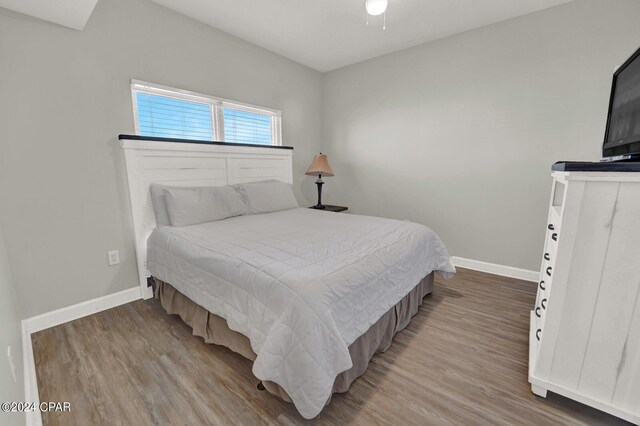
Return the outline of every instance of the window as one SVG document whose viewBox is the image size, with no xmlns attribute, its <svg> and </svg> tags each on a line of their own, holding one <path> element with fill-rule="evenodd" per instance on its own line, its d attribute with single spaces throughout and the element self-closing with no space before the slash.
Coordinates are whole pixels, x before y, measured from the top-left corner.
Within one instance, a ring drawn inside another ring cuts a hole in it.
<svg viewBox="0 0 640 426">
<path fill-rule="evenodd" d="M 138 122 L 138 134 L 147 136 L 168 137 L 191 139 L 213 140 L 213 126 L 210 105 L 137 91 L 136 95 Z"/>
<path fill-rule="evenodd" d="M 271 117 L 267 114 L 262 114 L 228 107 L 223 109 L 225 141 L 237 143 L 248 143 L 271 144 L 271 139 L 272 135 L 271 128 Z"/>
<path fill-rule="evenodd" d="M 136 135 L 199 140 L 212 140 L 233 143 L 269 145 L 281 145 L 281 111 L 273 110 L 163 86 L 132 80 L 132 90 Z"/>
</svg>

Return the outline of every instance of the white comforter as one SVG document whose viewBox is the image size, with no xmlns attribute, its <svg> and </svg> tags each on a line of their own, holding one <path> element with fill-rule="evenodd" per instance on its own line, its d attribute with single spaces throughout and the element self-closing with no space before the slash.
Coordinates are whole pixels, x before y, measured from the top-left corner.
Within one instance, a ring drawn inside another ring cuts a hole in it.
<svg viewBox="0 0 640 426">
<path fill-rule="evenodd" d="M 148 269 L 153 275 L 166 282 L 209 311 L 226 319 L 230 328 L 248 337 L 257 356 L 253 366 L 253 373 L 258 379 L 277 382 L 288 394 L 303 417 L 310 419 L 318 415 L 330 396 L 335 377 L 352 366 L 348 346 L 409 292 L 427 274 L 436 270 L 447 278 L 455 272 L 446 249 L 439 237 L 427 227 L 409 222 L 357 215 L 332 213 L 300 208 L 278 212 L 237 217 L 214 222 L 178 228 L 161 226 L 148 239 Z"/>
</svg>

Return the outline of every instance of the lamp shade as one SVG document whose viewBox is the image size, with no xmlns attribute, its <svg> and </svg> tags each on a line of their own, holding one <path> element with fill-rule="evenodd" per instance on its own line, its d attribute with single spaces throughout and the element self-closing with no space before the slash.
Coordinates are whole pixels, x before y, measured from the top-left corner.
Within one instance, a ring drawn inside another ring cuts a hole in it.
<svg viewBox="0 0 640 426">
<path fill-rule="evenodd" d="M 335 176 L 329 164 L 327 159 L 327 155 L 320 153 L 315 155 L 313 160 L 311 164 L 305 174 L 308 175 L 314 175 Z"/>
</svg>

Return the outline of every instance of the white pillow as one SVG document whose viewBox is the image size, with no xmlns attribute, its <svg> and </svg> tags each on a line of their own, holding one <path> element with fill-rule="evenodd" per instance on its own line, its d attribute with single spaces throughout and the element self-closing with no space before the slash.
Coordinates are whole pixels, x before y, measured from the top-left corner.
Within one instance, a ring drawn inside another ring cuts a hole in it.
<svg viewBox="0 0 640 426">
<path fill-rule="evenodd" d="M 154 214 L 156 221 L 157 227 L 171 225 L 171 223 L 167 209 L 164 196 L 164 188 L 177 188 L 163 185 L 156 183 L 152 183 L 150 186 L 150 190 L 151 200 Z"/>
<path fill-rule="evenodd" d="M 248 207 L 247 214 L 265 213 L 295 208 L 299 207 L 290 184 L 275 180 L 270 180 L 236 185 L 238 191 L 243 197 Z"/>
<path fill-rule="evenodd" d="M 220 220 L 230 217 L 246 214 L 247 207 L 240 195 L 234 188 L 226 186 L 218 187 L 164 188 L 164 197 L 169 218 L 172 226 L 178 227 Z"/>
</svg>

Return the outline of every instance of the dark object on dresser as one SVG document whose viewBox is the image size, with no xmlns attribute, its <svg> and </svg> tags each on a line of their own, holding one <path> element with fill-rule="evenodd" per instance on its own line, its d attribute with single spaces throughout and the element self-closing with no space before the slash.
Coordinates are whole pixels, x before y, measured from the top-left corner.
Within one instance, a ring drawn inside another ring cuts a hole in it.
<svg viewBox="0 0 640 426">
<path fill-rule="evenodd" d="M 582 171 L 597 172 L 640 172 L 640 162 L 634 161 L 599 162 L 562 161 L 552 164 L 552 171 L 578 172 Z"/>
<path fill-rule="evenodd" d="M 327 205 L 323 205 L 323 210 L 333 212 L 342 212 L 348 210 L 348 207 L 343 206 Z M 312 206 L 308 208 L 317 209 L 317 207 L 316 206 Z"/>
</svg>

